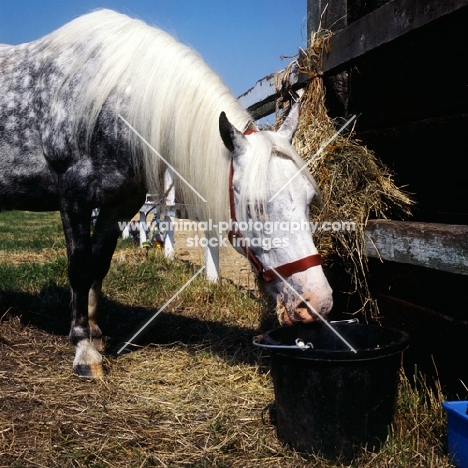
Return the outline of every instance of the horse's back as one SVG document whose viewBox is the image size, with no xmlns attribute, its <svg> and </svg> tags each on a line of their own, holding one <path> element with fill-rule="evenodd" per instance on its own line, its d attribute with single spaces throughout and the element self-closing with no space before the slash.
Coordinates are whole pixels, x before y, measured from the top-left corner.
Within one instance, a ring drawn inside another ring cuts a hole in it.
<svg viewBox="0 0 468 468">
<path fill-rule="evenodd" d="M 27 209 L 31 210 L 54 209 L 58 207 L 56 200 L 56 191 L 53 178 L 43 153 L 37 107 L 34 101 L 37 88 L 37 70 L 33 61 L 37 62 L 32 55 L 30 43 L 17 46 L 0 44 L 0 175 L 0 209 Z"/>
<path fill-rule="evenodd" d="M 99 70 L 99 59 L 95 57 L 89 62 L 78 54 L 82 43 L 70 41 L 59 48 L 51 46 L 51 38 L 46 36 L 36 41 L 18 46 L 0 47 L 0 152 L 0 184 L 0 209 L 54 210 L 59 208 L 57 183 L 58 177 L 69 177 L 75 190 L 87 194 L 82 196 L 87 199 L 94 199 L 97 206 L 134 183 L 134 173 L 127 152 L 125 132 L 114 132 L 116 116 L 115 107 L 121 98 L 111 94 L 100 109 L 98 126 L 100 131 L 92 134 L 93 142 L 92 148 L 86 148 L 82 131 L 87 125 L 88 113 L 83 110 L 81 99 L 92 74 Z"/>
</svg>

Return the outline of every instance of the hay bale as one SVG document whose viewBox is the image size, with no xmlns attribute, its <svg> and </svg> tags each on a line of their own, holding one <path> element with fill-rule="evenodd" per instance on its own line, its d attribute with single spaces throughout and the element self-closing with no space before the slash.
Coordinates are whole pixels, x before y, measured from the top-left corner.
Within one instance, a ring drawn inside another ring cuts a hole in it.
<svg viewBox="0 0 468 468">
<path fill-rule="evenodd" d="M 322 77 L 322 55 L 327 46 L 331 32 L 322 30 L 315 33 L 311 40 L 309 48 L 301 53 L 298 60 L 299 70 L 311 78 L 300 98 L 302 103 L 299 126 L 293 141 L 295 148 L 305 161 L 313 160 L 309 163 L 309 169 L 315 178 L 321 191 L 322 203 L 314 203 L 311 209 L 311 219 L 321 225 L 325 222 L 354 222 L 355 231 L 327 231 L 319 230 L 314 233 L 314 241 L 324 260 L 325 268 L 330 268 L 338 256 L 345 270 L 351 277 L 351 294 L 359 294 L 362 310 L 371 318 L 378 318 L 378 309 L 376 301 L 371 297 L 367 281 L 368 266 L 365 251 L 365 234 L 364 230 L 369 219 L 407 219 L 411 214 L 412 201 L 409 195 L 395 185 L 391 171 L 380 161 L 376 155 L 353 137 L 352 129 L 347 129 L 345 134 L 340 134 L 321 152 L 321 147 L 336 135 L 338 129 L 342 124 L 329 118 L 325 104 L 325 90 Z M 277 103 L 277 126 L 281 125 L 289 108 L 289 102 L 280 98 Z M 282 83 L 277 83 L 278 88 L 289 82 L 287 69 Z"/>
</svg>

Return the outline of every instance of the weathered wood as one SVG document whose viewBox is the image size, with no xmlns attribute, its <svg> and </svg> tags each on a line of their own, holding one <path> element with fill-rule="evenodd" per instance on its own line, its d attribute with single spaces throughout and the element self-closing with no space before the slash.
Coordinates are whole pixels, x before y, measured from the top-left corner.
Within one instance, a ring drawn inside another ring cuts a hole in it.
<svg viewBox="0 0 468 468">
<path fill-rule="evenodd" d="M 331 1 L 323 0 L 308 0 L 307 22 L 308 32 L 308 44 L 311 43 L 314 33 L 321 30 L 327 30 L 332 32 L 336 32 L 345 28 L 348 24 L 348 17 L 351 6 L 347 0 L 335 0 Z M 349 85 L 349 75 L 346 69 L 335 74 L 328 76 L 326 80 L 327 94 L 327 104 L 332 114 L 340 116 L 348 115 Z"/>
<path fill-rule="evenodd" d="M 432 30 L 429 25 L 453 24 L 451 19 L 465 18 L 468 8 L 468 0 L 446 0 L 439 2 L 429 2 L 423 0 L 390 1 L 334 34 L 330 42 L 330 53 L 324 58 L 323 69 L 329 79 L 357 62 L 371 56 L 371 50 L 385 50 L 379 46 L 392 42 L 402 44 L 402 36 L 412 37 L 414 42 L 414 32 L 419 29 L 417 36 L 423 38 Z M 367 247 L 369 257 L 375 257 L 398 263 L 420 266 L 440 271 L 463 275 L 468 275 L 468 226 L 411 222 L 381 221 L 371 221 L 367 227 L 368 241 Z M 367 139 L 372 139 L 373 133 L 389 132 L 397 138 L 404 134 L 413 135 L 416 129 L 428 129 L 432 127 L 440 131 L 442 127 L 463 126 L 463 121 L 467 119 L 463 111 L 450 107 L 448 112 L 423 114 L 417 109 L 416 116 L 419 120 L 402 123 L 391 121 L 377 130 L 372 127 L 364 132 Z M 240 99 L 244 106 L 255 113 L 255 118 L 260 118 L 274 112 L 277 95 L 274 74 L 265 79 L 260 81 Z M 328 2 L 327 15 L 321 15 L 325 3 L 321 0 L 308 0 L 308 20 L 311 30 L 316 29 L 321 21 L 321 27 L 330 27 L 331 23 L 330 18 L 337 18 L 346 4 L 346 0 L 334 0 Z M 398 49 L 388 48 L 384 49 L 398 55 Z M 295 81 L 294 72 L 289 78 Z M 456 20 L 453 25 L 463 22 Z M 377 0 L 373 4 L 381 4 Z M 390 151 L 396 151 L 393 146 Z"/>
<path fill-rule="evenodd" d="M 391 1 L 353 23 L 344 29 L 336 33 L 330 40 L 329 53 L 323 56 L 323 71 L 327 72 L 337 67 L 342 67 L 352 60 L 382 45 L 390 42 L 410 32 L 428 24 L 446 15 L 453 13 L 462 8 L 468 6 L 468 0 L 453 0 L 437 2 L 429 2 L 425 0 L 402 0 L 398 1 Z"/>
<path fill-rule="evenodd" d="M 347 0 L 307 0 L 307 36 L 309 41 L 312 35 L 312 34 L 320 29 L 325 29 L 335 31 L 342 29 L 347 26 Z"/>
<path fill-rule="evenodd" d="M 386 141 L 386 145 L 390 141 L 403 137 L 408 138 L 422 133 L 427 135 L 440 129 L 448 130 L 449 129 L 455 129 L 457 133 L 459 130 L 468 128 L 468 113 L 458 113 L 451 115 L 438 116 L 407 122 L 403 122 L 395 126 L 361 131 L 359 133 L 359 138 L 364 140 L 368 143 L 372 143 L 378 139 L 382 139 Z"/>
<path fill-rule="evenodd" d="M 329 45 L 329 53 L 324 55 L 322 71 L 329 75 L 333 75 L 350 66 L 352 61 L 371 51 L 408 33 L 424 26 L 444 16 L 451 14 L 464 7 L 468 7 L 468 0 L 449 0 L 442 2 L 427 2 L 427 0 L 402 0 L 400 1 L 391 1 L 346 27 L 338 31 L 331 37 Z M 275 111 L 275 104 L 278 94 L 275 85 L 275 73 L 260 80 L 250 89 L 238 98 L 242 105 L 251 112 L 256 120 L 269 115 Z M 323 1 L 309 0 L 313 8 L 308 14 L 308 20 L 311 24 L 310 28 L 317 28 L 320 20 L 319 12 L 324 9 Z M 330 28 L 342 10 L 344 1 L 336 0 L 329 8 L 330 12 L 322 18 Z M 290 74 L 290 84 L 294 87 L 303 87 L 307 80 L 306 76 L 297 74 L 297 68 Z M 343 18 L 339 24 L 344 26 L 345 22 Z"/>
<path fill-rule="evenodd" d="M 368 222 L 365 232 L 367 237 L 366 242 L 367 256 L 395 262 L 417 265 L 457 274 L 468 275 L 468 226 L 385 220 L 373 220 Z"/>
<path fill-rule="evenodd" d="M 387 3 L 392 0 L 354 0 L 347 2 L 347 19 L 349 24 L 370 13 L 383 5 Z"/>
<path fill-rule="evenodd" d="M 237 98 L 244 108 L 248 109 L 253 118 L 257 120 L 267 116 L 275 112 L 276 101 L 279 96 L 276 86 L 276 74 L 272 74 L 260 80 L 251 88 L 242 95 Z M 299 89 L 305 85 L 307 81 L 307 76 L 299 73 L 297 64 L 293 64 L 292 69 L 288 77 L 288 87 L 294 90 Z M 279 79 L 282 80 L 284 75 L 284 69 L 277 73 L 280 74 Z"/>
</svg>

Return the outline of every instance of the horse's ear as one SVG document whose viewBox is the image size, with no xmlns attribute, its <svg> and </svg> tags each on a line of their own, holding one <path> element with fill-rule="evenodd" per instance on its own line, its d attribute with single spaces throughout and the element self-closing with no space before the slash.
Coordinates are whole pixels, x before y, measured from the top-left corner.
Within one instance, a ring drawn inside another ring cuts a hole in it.
<svg viewBox="0 0 468 468">
<path fill-rule="evenodd" d="M 299 100 L 292 105 L 288 115 L 278 131 L 276 132 L 291 142 L 294 135 L 297 129 L 299 122 L 300 104 Z"/>
<path fill-rule="evenodd" d="M 234 153 L 238 153 L 244 148 L 246 144 L 246 140 L 245 136 L 232 125 L 227 118 L 225 112 L 221 112 L 219 119 L 219 129 L 221 137 L 226 147 L 230 152 Z"/>
</svg>

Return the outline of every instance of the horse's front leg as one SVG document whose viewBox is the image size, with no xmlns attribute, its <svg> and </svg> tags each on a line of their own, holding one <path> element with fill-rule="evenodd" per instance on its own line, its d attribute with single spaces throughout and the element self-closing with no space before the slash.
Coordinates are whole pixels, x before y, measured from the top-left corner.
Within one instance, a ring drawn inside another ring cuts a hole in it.
<svg viewBox="0 0 468 468">
<path fill-rule="evenodd" d="M 105 206 L 101 207 L 99 215 L 97 219 L 92 238 L 92 259 L 94 279 L 88 294 L 88 325 L 90 333 L 90 338 L 96 350 L 102 352 L 104 351 L 105 345 L 100 328 L 97 323 L 98 304 L 103 281 L 109 270 L 112 258 L 118 239 L 121 234 L 118 222 L 121 219 L 130 219 L 144 202 L 145 196 L 145 191 L 138 192 L 136 189 L 129 199 L 120 200 L 111 206 Z"/>
<path fill-rule="evenodd" d="M 103 376 L 102 356 L 93 344 L 93 332 L 90 327 L 88 312 L 88 303 L 95 276 L 93 265 L 92 244 L 90 233 L 91 221 L 91 208 L 82 208 L 73 203 L 68 204 L 62 200 L 61 213 L 67 247 L 68 263 L 68 274 L 72 297 L 71 303 L 72 309 L 72 320 L 69 338 L 75 348 L 75 357 L 73 363 L 73 371 L 78 375 L 91 378 Z M 95 329 L 94 334 L 98 334 Z"/>
<path fill-rule="evenodd" d="M 88 324 L 90 331 L 90 336 L 96 349 L 101 352 L 104 351 L 105 345 L 100 328 L 97 323 L 98 304 L 103 281 L 109 270 L 118 239 L 121 234 L 118 222 L 121 219 L 131 219 L 144 202 L 145 198 L 145 191 L 141 191 L 135 190 L 130 197 L 118 200 L 113 205 L 101 207 L 99 215 L 97 219 L 92 238 L 92 252 L 94 279 L 88 294 Z"/>
</svg>

